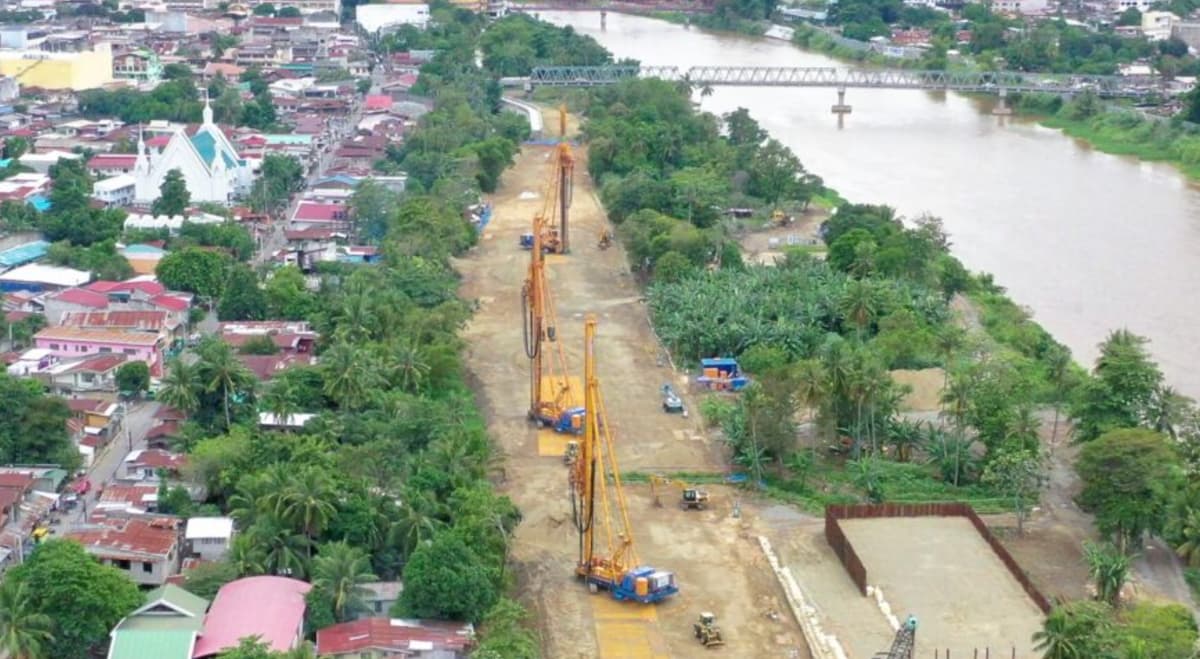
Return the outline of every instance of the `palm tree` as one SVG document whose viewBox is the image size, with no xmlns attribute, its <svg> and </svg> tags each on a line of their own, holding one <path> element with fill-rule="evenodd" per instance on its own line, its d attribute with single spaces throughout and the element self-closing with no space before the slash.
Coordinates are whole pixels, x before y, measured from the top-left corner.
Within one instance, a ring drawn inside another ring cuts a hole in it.
<svg viewBox="0 0 1200 659">
<path fill-rule="evenodd" d="M 274 515 L 262 515 L 243 535 L 249 539 L 249 544 L 258 550 L 250 555 L 261 556 L 261 566 L 264 572 L 277 575 L 283 575 L 303 579 L 307 573 L 307 556 L 311 555 L 311 542 L 302 534 L 294 533 L 290 526 Z"/>
<path fill-rule="evenodd" d="M 247 532 L 236 536 L 231 545 L 227 560 L 234 568 L 239 577 L 258 575 L 263 574 L 267 571 L 265 565 L 265 557 L 261 548 L 257 545 L 258 537 L 251 535 Z M 250 527 L 251 531 L 256 527 Z"/>
<path fill-rule="evenodd" d="M 839 302 L 839 310 L 845 318 L 851 321 L 856 326 L 858 339 L 862 340 L 864 332 L 879 311 L 879 297 L 872 281 L 859 279 L 849 281 L 846 285 Z"/>
<path fill-rule="evenodd" d="M 1172 521 L 1175 549 L 1176 553 L 1190 569 L 1200 567 L 1200 511 L 1189 508 L 1182 514 Z"/>
<path fill-rule="evenodd" d="M 46 649 L 53 639 L 52 632 L 54 621 L 50 616 L 36 610 L 26 588 L 26 582 L 9 578 L 0 587 L 0 652 L 13 659 L 36 659 L 47 656 Z"/>
<path fill-rule="evenodd" d="M 949 375 L 954 356 L 963 345 L 966 337 L 966 332 L 954 324 L 947 324 L 935 335 L 935 342 L 938 353 L 943 357 L 943 390 L 947 387 Z"/>
<path fill-rule="evenodd" d="M 1085 558 L 1088 564 L 1090 576 L 1095 583 L 1097 599 L 1116 608 L 1120 603 L 1120 592 L 1127 579 L 1131 561 L 1129 556 L 1113 547 L 1085 542 L 1084 547 Z"/>
<path fill-rule="evenodd" d="M 322 368 L 324 379 L 323 393 L 341 407 L 350 410 L 358 409 L 366 399 L 368 394 L 380 380 L 378 372 L 374 369 L 369 367 L 362 351 L 351 343 L 339 342 L 322 354 Z"/>
<path fill-rule="evenodd" d="M 237 357 L 230 345 L 222 341 L 214 339 L 201 345 L 199 352 L 201 359 L 199 363 L 199 371 L 202 384 L 207 392 L 220 394 L 223 402 L 225 419 L 227 428 L 232 426 L 231 404 L 234 397 L 251 388 L 254 378 L 247 368 Z"/>
<path fill-rule="evenodd" d="M 1070 375 L 1071 356 L 1069 351 L 1062 347 L 1055 345 L 1048 352 L 1044 360 L 1047 366 L 1047 374 L 1049 382 L 1054 386 L 1055 395 L 1054 402 L 1054 417 L 1052 426 L 1051 445 L 1055 444 L 1057 440 L 1057 433 L 1067 380 Z"/>
<path fill-rule="evenodd" d="M 331 501 L 333 494 L 327 474 L 314 467 L 308 467 L 291 477 L 290 483 L 277 499 L 275 513 L 282 519 L 298 527 L 310 541 L 315 539 L 334 516 L 336 509 Z"/>
<path fill-rule="evenodd" d="M 365 609 L 364 597 L 371 592 L 361 586 L 376 579 L 370 570 L 370 561 L 365 552 L 344 542 L 323 544 L 313 562 L 313 584 L 330 598 L 335 619 L 339 622 L 347 621 L 355 614 Z"/>
<path fill-rule="evenodd" d="M 415 393 L 419 392 L 430 371 L 430 366 L 426 360 L 423 348 L 414 340 L 409 340 L 396 347 L 392 357 L 392 370 L 398 385 L 401 389 Z"/>
<path fill-rule="evenodd" d="M 795 394 L 797 401 L 807 409 L 810 421 L 818 419 L 827 404 L 829 394 L 826 371 L 818 360 L 807 359 L 799 362 L 794 366 Z M 819 422 L 817 435 L 819 440 Z M 814 445 L 814 451 L 816 446 L 817 441 Z"/>
<path fill-rule="evenodd" d="M 428 495 L 410 490 L 403 499 L 403 504 L 400 508 L 400 517 L 392 527 L 390 542 L 397 545 L 405 556 L 409 556 L 420 545 L 431 540 L 434 534 L 443 524 L 434 512 L 436 505 Z"/>
<path fill-rule="evenodd" d="M 177 357 L 170 362 L 167 374 L 163 379 L 156 397 L 159 401 L 189 415 L 197 410 L 199 405 L 198 391 L 200 387 L 197 368 Z"/>
<path fill-rule="evenodd" d="M 1041 425 L 1031 405 L 1022 405 L 1015 410 L 1014 414 L 1008 421 L 1005 430 L 1005 438 L 1008 442 L 1018 444 L 1025 449 L 1035 449 L 1038 445 L 1038 432 Z"/>
<path fill-rule="evenodd" d="M 1193 400 L 1180 394 L 1173 387 L 1160 385 L 1156 387 L 1151 397 L 1150 406 L 1147 412 L 1149 424 L 1157 431 L 1167 435 L 1174 439 L 1178 438 L 1177 427 L 1192 405 Z"/>
<path fill-rule="evenodd" d="M 1053 608 L 1044 620 L 1042 629 L 1033 634 L 1034 649 L 1046 659 L 1093 659 L 1099 655 L 1105 640 L 1108 636 L 1107 630 L 1110 625 L 1108 613 L 1103 606 L 1091 602 L 1081 601 L 1068 604 L 1060 603 Z"/>
<path fill-rule="evenodd" d="M 275 379 L 263 398 L 263 407 L 275 417 L 276 421 L 285 427 L 289 427 L 288 420 L 301 410 L 296 399 L 298 395 L 297 387 L 290 378 L 281 377 Z"/>
</svg>

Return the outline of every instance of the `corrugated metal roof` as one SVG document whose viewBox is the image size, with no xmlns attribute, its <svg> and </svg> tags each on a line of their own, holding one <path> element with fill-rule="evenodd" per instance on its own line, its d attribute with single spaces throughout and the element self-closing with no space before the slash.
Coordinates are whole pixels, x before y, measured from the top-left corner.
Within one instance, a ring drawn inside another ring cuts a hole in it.
<svg viewBox="0 0 1200 659">
<path fill-rule="evenodd" d="M 114 635 L 107 659 L 190 659 L 194 648 L 197 635 L 193 630 L 118 630 Z"/>
</svg>

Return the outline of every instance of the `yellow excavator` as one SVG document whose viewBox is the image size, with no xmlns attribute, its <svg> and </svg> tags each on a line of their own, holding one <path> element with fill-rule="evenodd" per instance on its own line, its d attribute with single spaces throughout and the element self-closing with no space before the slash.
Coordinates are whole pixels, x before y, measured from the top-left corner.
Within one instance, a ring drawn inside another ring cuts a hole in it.
<svg viewBox="0 0 1200 659">
<path fill-rule="evenodd" d="M 680 488 L 680 507 L 685 510 L 702 510 L 707 507 L 710 496 L 707 491 L 698 489 L 683 481 L 658 475 L 651 475 L 650 479 L 652 496 L 657 507 L 662 507 L 661 490 L 674 486 Z"/>
<path fill-rule="evenodd" d="M 587 410 L 584 433 L 569 473 L 573 519 L 579 535 L 579 553 L 575 574 L 588 585 L 590 591 L 607 590 L 614 599 L 656 603 L 678 593 L 675 575 L 671 572 L 640 564 L 635 550 L 631 524 L 616 457 L 611 424 L 607 422 L 606 413 L 596 372 L 595 341 L 596 318 L 590 314 L 585 321 L 584 370 L 585 405 Z M 597 530 L 606 547 L 597 548 Z"/>
</svg>

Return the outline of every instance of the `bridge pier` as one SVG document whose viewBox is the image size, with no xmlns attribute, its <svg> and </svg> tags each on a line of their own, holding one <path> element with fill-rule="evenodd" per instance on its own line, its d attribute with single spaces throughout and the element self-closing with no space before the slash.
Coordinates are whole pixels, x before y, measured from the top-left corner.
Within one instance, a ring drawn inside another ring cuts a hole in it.
<svg viewBox="0 0 1200 659">
<path fill-rule="evenodd" d="M 1007 90 L 1001 87 L 998 91 L 998 102 L 994 107 L 991 114 L 1001 117 L 1012 115 L 1012 109 L 1007 104 Z"/>
<path fill-rule="evenodd" d="M 843 127 L 845 115 L 850 114 L 852 110 L 851 106 L 845 103 L 846 88 L 840 85 L 837 89 L 838 101 L 831 108 L 831 112 L 837 116 L 839 129 Z"/>
</svg>

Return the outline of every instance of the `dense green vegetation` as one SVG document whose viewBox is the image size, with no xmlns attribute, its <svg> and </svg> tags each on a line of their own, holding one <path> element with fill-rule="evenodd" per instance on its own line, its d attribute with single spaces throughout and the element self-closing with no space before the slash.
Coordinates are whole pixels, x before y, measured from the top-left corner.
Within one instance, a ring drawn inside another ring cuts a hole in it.
<svg viewBox="0 0 1200 659">
<path fill-rule="evenodd" d="M 591 38 L 578 36 L 571 27 L 558 28 L 523 14 L 512 14 L 490 25 L 481 40 L 481 47 L 484 53 L 484 66 L 488 71 L 501 76 L 526 76 L 534 66 L 579 65 L 602 65 L 612 62 L 611 54 Z"/>
<path fill-rule="evenodd" d="M 468 303 L 458 299 L 450 259 L 475 243 L 475 230 L 465 221 L 462 208 L 478 199 L 479 188 L 493 184 L 523 136 L 514 121 L 498 114 L 493 79 L 472 63 L 482 24 L 473 14 L 438 6 L 436 27 L 420 37 L 439 52 L 421 76 L 436 105 L 384 168 L 404 164 L 417 182 L 403 196 L 366 184 L 352 200 L 364 236 L 379 245 L 383 260 L 375 265 L 323 264 L 315 292 L 296 268 L 277 269 L 263 283 L 248 267 L 221 253 L 184 245 L 162 261 L 159 274 L 163 281 L 219 300 L 220 316 L 308 319 L 321 336 L 318 365 L 294 367 L 258 384 L 230 347 L 213 338 L 196 347 L 197 362 L 172 361 L 157 398 L 190 414 L 179 445 L 189 453 L 188 478 L 205 485 L 210 498 L 199 507 L 168 489 L 163 497 L 180 515 L 215 509 L 233 515 L 241 532 L 227 561 L 188 574 L 187 587 L 206 594 L 239 575 L 284 573 L 313 581 L 308 620 L 312 629 L 351 618 L 361 607 L 363 581 L 402 578 L 406 587 L 393 615 L 463 619 L 483 624 L 485 656 L 537 657 L 538 649 L 519 606 L 503 597 L 512 578 L 504 572 L 509 537 L 521 517 L 511 501 L 494 493 L 487 479 L 496 458 L 464 376 L 458 332 L 471 313 Z M 257 426 L 259 411 L 285 419 L 302 412 L 318 415 L 303 427 L 264 431 Z M 486 143 L 506 142 L 498 163 L 485 162 Z M 186 235 L 177 240 L 216 242 L 219 236 Z M 246 346 L 246 353 L 268 352 L 272 346 Z"/>
</svg>

